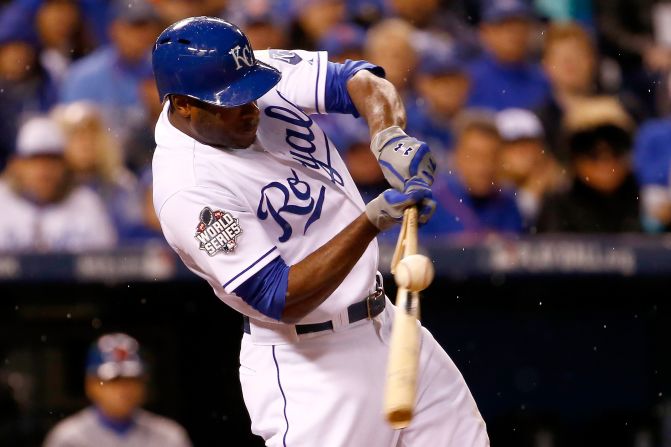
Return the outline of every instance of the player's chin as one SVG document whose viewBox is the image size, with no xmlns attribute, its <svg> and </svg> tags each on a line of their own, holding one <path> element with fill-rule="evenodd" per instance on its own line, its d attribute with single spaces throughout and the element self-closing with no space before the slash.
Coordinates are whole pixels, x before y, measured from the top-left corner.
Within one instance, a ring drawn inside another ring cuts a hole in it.
<svg viewBox="0 0 671 447">
<path fill-rule="evenodd" d="M 256 132 L 255 130 L 252 132 L 247 132 L 239 134 L 235 139 L 235 147 L 244 149 L 249 147 L 255 142 L 256 138 Z"/>
</svg>

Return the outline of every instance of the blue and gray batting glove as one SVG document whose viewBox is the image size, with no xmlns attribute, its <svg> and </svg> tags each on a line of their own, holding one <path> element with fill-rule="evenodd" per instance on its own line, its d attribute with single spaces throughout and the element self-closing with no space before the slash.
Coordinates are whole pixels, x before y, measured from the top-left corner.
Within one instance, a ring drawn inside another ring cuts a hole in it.
<svg viewBox="0 0 671 447">
<path fill-rule="evenodd" d="M 412 178 L 418 177 L 424 180 L 429 186 L 433 184 L 436 167 L 436 163 L 427 144 L 407 135 L 399 126 L 393 126 L 376 133 L 371 142 L 371 150 L 378 160 L 385 178 L 392 187 L 398 191 L 404 191 L 405 183 Z"/>
<path fill-rule="evenodd" d="M 402 222 L 404 210 L 409 207 L 417 205 L 420 207 L 419 212 L 419 223 L 422 224 L 427 222 L 433 214 L 435 210 L 436 204 L 432 197 L 431 191 L 427 184 L 422 180 L 415 179 L 403 192 L 391 189 L 385 191 L 366 205 L 366 214 L 368 218 L 379 230 L 383 231 L 388 229 L 397 224 Z"/>
</svg>

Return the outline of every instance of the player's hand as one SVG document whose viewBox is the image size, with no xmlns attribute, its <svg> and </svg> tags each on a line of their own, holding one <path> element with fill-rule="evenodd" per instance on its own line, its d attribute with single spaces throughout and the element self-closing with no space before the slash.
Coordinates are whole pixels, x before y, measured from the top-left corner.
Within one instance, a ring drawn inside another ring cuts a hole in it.
<svg viewBox="0 0 671 447">
<path fill-rule="evenodd" d="M 376 227 L 382 231 L 389 229 L 394 225 L 402 222 L 403 214 L 405 209 L 411 206 L 419 205 L 419 223 L 426 223 L 434 213 L 436 204 L 432 197 L 431 191 L 427 183 L 422 179 L 416 177 L 406 182 L 407 186 L 403 192 L 392 189 L 387 190 L 367 204 L 365 212 L 368 218 Z"/>
<path fill-rule="evenodd" d="M 427 144 L 407 135 L 399 126 L 393 126 L 376 133 L 371 142 L 371 150 L 377 158 L 385 178 L 392 187 L 398 191 L 403 191 L 407 181 L 414 177 L 422 178 L 430 186 L 433 182 L 436 167 L 436 163 Z"/>
</svg>

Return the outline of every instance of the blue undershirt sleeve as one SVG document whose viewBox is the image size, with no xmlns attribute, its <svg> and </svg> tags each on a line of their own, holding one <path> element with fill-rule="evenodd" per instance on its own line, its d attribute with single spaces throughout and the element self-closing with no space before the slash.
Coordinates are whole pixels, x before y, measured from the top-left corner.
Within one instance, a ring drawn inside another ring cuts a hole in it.
<svg viewBox="0 0 671 447">
<path fill-rule="evenodd" d="M 385 73 L 383 68 L 364 61 L 353 61 L 348 59 L 343 64 L 330 62 L 327 63 L 327 68 L 325 92 L 325 99 L 326 111 L 329 113 L 337 113 L 350 114 L 356 117 L 360 116 L 351 100 L 350 96 L 347 89 L 347 81 L 360 70 L 368 70 L 377 76 L 384 77 Z"/>
<path fill-rule="evenodd" d="M 277 257 L 253 276 L 248 279 L 233 291 L 248 304 L 258 311 L 267 316 L 279 321 L 285 306 L 286 296 L 288 285 L 289 265 L 288 267 L 281 257 Z"/>
</svg>

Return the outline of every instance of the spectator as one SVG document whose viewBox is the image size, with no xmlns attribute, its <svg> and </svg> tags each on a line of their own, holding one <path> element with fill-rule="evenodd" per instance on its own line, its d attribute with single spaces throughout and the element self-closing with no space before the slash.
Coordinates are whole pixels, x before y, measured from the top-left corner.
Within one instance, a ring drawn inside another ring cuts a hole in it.
<svg viewBox="0 0 671 447">
<path fill-rule="evenodd" d="M 32 40 L 36 40 L 34 27 L 36 17 L 40 8 L 51 0 L 12 0 L 0 12 L 0 36 L 11 36 L 22 35 L 28 32 Z M 109 17 L 109 0 L 76 0 L 83 17 L 84 27 L 95 46 L 108 43 L 107 28 Z M 67 30 L 71 32 L 75 30 Z"/>
<path fill-rule="evenodd" d="M 39 57 L 42 64 L 47 70 L 58 85 L 60 85 L 72 61 L 81 57 L 91 50 L 91 39 L 85 34 L 82 12 L 76 0 L 49 0 L 43 2 L 36 12 L 35 25 L 41 49 Z"/>
<path fill-rule="evenodd" d="M 490 0 L 489 4 L 483 11 L 482 21 L 480 25 L 480 34 L 485 53 L 471 65 L 470 70 L 472 81 L 471 95 L 469 101 L 470 106 L 491 108 L 498 110 L 509 108 L 534 108 L 544 101 L 549 93 L 549 85 L 539 66 L 529 61 L 532 26 L 535 20 L 531 8 L 522 0 Z"/>
<path fill-rule="evenodd" d="M 155 79 L 153 73 L 147 72 L 144 78 L 140 81 L 139 88 L 139 94 L 142 106 L 144 119 L 138 120 L 131 124 L 123 145 L 124 160 L 127 167 L 137 174 L 142 173 L 146 167 L 150 164 L 155 146 L 154 133 L 154 126 L 162 110 L 163 105 L 159 96 Z"/>
<path fill-rule="evenodd" d="M 269 16 L 273 18 L 273 22 L 287 31 L 293 20 L 296 12 L 296 8 L 294 4 L 294 0 L 201 0 L 205 3 L 216 4 L 219 10 L 219 13 L 201 14 L 199 15 L 206 15 L 223 17 L 229 22 L 243 25 L 248 18 L 255 17 Z M 282 48 L 288 49 L 297 47 L 291 46 Z M 183 0 L 190 3 L 193 0 Z M 167 23 L 173 23 L 168 20 Z"/>
<path fill-rule="evenodd" d="M 588 96 L 596 95 L 603 90 L 599 84 L 597 75 L 598 63 L 598 54 L 592 38 L 582 26 L 574 22 L 552 23 L 547 30 L 544 44 L 542 66 L 550 82 L 552 92 L 545 101 L 536 110 L 543 123 L 550 149 L 558 160 L 566 165 L 570 159 L 562 131 L 562 125 L 564 112 L 572 103 Z M 629 113 L 639 120 L 644 115 L 641 105 L 632 95 L 619 92 L 618 97 Z"/>
<path fill-rule="evenodd" d="M 551 24 L 546 33 L 542 59 L 543 68 L 550 82 L 552 92 L 543 104 L 536 110 L 543 123 L 550 149 L 561 162 L 567 164 L 570 158 L 562 133 L 562 124 L 565 109 L 574 102 L 596 93 L 596 79 L 597 57 L 596 50 L 591 38 L 581 26 L 572 22 Z"/>
<path fill-rule="evenodd" d="M 334 26 L 345 21 L 346 17 L 346 7 L 343 1 L 339 0 L 294 0 L 293 4 L 295 13 L 290 36 L 294 47 L 308 50 L 312 50 L 316 49 L 317 44 Z"/>
<path fill-rule="evenodd" d="M 457 132 L 454 153 L 454 170 L 439 172 L 432 188 L 437 205 L 436 213 L 431 220 L 420 229 L 420 233 L 423 237 L 450 234 L 478 235 L 498 232 L 509 233 L 520 233 L 523 228 L 522 217 L 517 207 L 513 192 L 502 188 L 497 182 L 497 170 L 501 146 L 501 140 L 493 114 L 484 111 L 466 110 L 457 120 Z"/>
<path fill-rule="evenodd" d="M 57 97 L 56 87 L 49 74 L 40 63 L 36 46 L 34 42 L 25 36 L 7 36 L 5 40 L 0 40 L 0 169 L 4 168 L 7 159 L 14 150 L 14 144 L 16 140 L 16 132 L 20 122 L 33 114 L 46 113 L 56 101 Z"/>
<path fill-rule="evenodd" d="M 270 11 L 258 13 L 259 14 L 248 13 L 240 23 L 243 31 L 247 36 L 253 48 L 259 50 L 272 49 L 283 49 L 288 47 L 288 34 L 286 29 L 280 22 L 275 20 Z"/>
<path fill-rule="evenodd" d="M 97 107 L 91 103 L 83 102 L 77 102 L 57 107 L 52 114 L 65 133 L 65 159 L 71 171 L 76 184 L 85 186 L 96 192 L 104 201 L 108 214 L 115 226 L 121 242 L 125 243 L 134 240 L 137 232 L 142 233 L 142 208 L 138 183 L 134 175 L 123 166 L 121 150 L 116 140 L 112 138 L 105 128 L 102 118 Z"/>
<path fill-rule="evenodd" d="M 567 112 L 565 121 L 571 157 L 571 165 L 574 175 L 571 187 L 568 191 L 548 197 L 542 208 L 538 222 L 538 232 L 566 232 L 593 233 L 636 232 L 641 230 L 639 206 L 639 190 L 632 172 L 630 156 L 633 122 L 616 99 L 609 97 L 586 98 L 573 105 Z"/>
<path fill-rule="evenodd" d="M 385 10 L 385 4 L 386 0 L 344 0 L 347 7 L 347 13 L 351 20 L 361 26 L 368 28 L 380 20 L 384 16 Z"/>
<path fill-rule="evenodd" d="M 441 0 L 426 0 L 422 1 L 410 0 L 387 0 L 390 11 L 416 28 L 415 39 L 416 47 L 422 57 L 432 54 L 450 50 L 456 51 L 460 56 L 469 59 L 479 54 L 480 47 L 477 35 L 467 22 L 467 13 L 464 8 L 455 1 L 451 1 L 448 7 L 441 7 Z"/>
<path fill-rule="evenodd" d="M 139 95 L 139 84 L 149 69 L 149 52 L 159 31 L 158 19 L 153 7 L 145 0 L 118 0 L 114 0 L 113 19 L 109 27 L 111 45 L 103 47 L 72 65 L 63 85 L 62 92 L 62 100 L 66 103 L 83 100 L 91 101 L 103 108 L 105 120 L 112 128 L 116 136 L 123 140 L 130 123 L 142 118 L 142 107 Z"/>
<path fill-rule="evenodd" d="M 406 22 L 400 19 L 385 19 L 369 29 L 364 51 L 365 59 L 374 64 L 383 67 L 386 73 L 386 78 L 402 93 L 407 94 L 412 84 L 412 75 L 418 63 L 418 56 L 413 44 L 413 34 L 416 30 Z"/>
<path fill-rule="evenodd" d="M 36 117 L 27 121 L 19 131 L 16 154 L 9 164 L 5 179 L 0 182 L 0 201 L 3 205 L 3 211 L 0 215 L 0 251 L 8 252 L 23 251 L 79 251 L 112 247 L 116 241 L 113 227 L 107 216 L 103 203 L 95 193 L 85 188 L 74 185 L 63 155 L 65 143 L 65 137 L 57 125 L 47 117 Z"/>
<path fill-rule="evenodd" d="M 648 232 L 654 233 L 662 231 L 668 231 L 671 225 L 671 122 L 668 117 L 662 119 L 652 120 L 643 125 L 636 136 L 634 154 L 634 168 L 638 181 L 641 186 L 641 199 L 644 229 Z"/>
<path fill-rule="evenodd" d="M 671 37 L 668 32 L 668 22 L 671 11 L 668 0 L 638 0 L 634 2 L 627 0 L 595 0 L 596 22 L 599 31 L 601 48 L 604 56 L 616 61 L 620 68 L 622 85 L 616 87 L 633 92 L 646 106 L 648 115 L 655 115 L 661 112 L 656 101 L 656 94 L 660 92 L 668 92 L 668 83 L 663 80 L 671 69 Z M 663 94 L 662 100 L 666 101 L 667 94 Z"/>
<path fill-rule="evenodd" d="M 546 145 L 542 126 L 536 115 L 526 109 L 506 109 L 497 113 L 496 124 L 503 141 L 501 152 L 499 168 L 499 177 L 504 184 L 508 184 L 515 188 L 517 204 L 525 220 L 526 228 L 532 228 L 538 215 L 543 197 L 549 192 L 559 190 L 563 182 L 565 173 L 553 157 L 546 153 Z"/>
<path fill-rule="evenodd" d="M 407 126 L 409 131 L 429 144 L 438 160 L 439 165 L 443 164 L 453 145 L 453 121 L 463 108 L 468 98 L 470 86 L 470 79 L 463 63 L 453 51 L 441 54 L 426 55 L 419 65 L 415 78 L 415 90 L 417 94 L 416 100 L 407 102 Z"/>
<path fill-rule="evenodd" d="M 138 342 L 134 338 L 122 333 L 114 333 L 101 336 L 90 349 L 86 367 L 85 390 L 92 405 L 65 419 L 55 426 L 45 440 L 44 447 L 87 447 L 91 446 L 122 447 L 187 447 L 191 445 L 185 430 L 176 422 L 141 409 L 146 395 L 147 381 L 146 366 L 140 355 Z"/>
<path fill-rule="evenodd" d="M 216 16 L 221 14 L 231 0 L 170 0 L 166 1 L 153 1 L 158 15 L 163 24 L 170 24 L 188 17 L 203 16 Z M 249 4 L 255 0 L 246 0 Z M 239 8 L 241 6 L 235 5 Z"/>
</svg>

